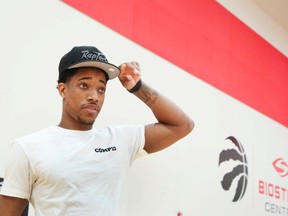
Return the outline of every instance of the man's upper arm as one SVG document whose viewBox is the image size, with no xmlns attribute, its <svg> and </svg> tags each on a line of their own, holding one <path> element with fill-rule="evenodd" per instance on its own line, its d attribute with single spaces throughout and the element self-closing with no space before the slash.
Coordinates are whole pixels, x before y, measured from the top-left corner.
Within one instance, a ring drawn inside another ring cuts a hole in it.
<svg viewBox="0 0 288 216">
<path fill-rule="evenodd" d="M 147 125 L 145 127 L 145 145 L 144 150 L 149 153 L 157 152 L 171 145 L 187 135 L 191 132 L 194 127 L 194 123 L 187 114 L 173 102 L 153 89 L 143 82 L 142 83 L 141 88 L 137 91 L 134 94 L 141 100 L 150 108 L 158 122 L 158 123 Z"/>
<path fill-rule="evenodd" d="M 1 216 L 20 216 L 26 206 L 27 206 L 28 202 L 26 199 L 24 199 L 13 197 L 8 196 L 0 195 L 0 208 Z"/>
<path fill-rule="evenodd" d="M 29 200 L 31 193 L 32 188 L 35 178 L 32 171 L 30 166 L 30 162 L 21 145 L 17 142 L 13 142 L 12 147 L 10 151 L 4 176 L 4 179 L 0 194 L 5 196 L 16 197 Z"/>
<path fill-rule="evenodd" d="M 184 130 L 176 126 L 161 124 L 163 123 L 157 123 L 153 124 L 147 125 L 145 127 L 145 143 L 144 150 L 148 153 L 153 153 L 161 150 L 166 148 L 185 136 L 186 134 L 185 132 L 183 136 L 183 132 Z"/>
</svg>

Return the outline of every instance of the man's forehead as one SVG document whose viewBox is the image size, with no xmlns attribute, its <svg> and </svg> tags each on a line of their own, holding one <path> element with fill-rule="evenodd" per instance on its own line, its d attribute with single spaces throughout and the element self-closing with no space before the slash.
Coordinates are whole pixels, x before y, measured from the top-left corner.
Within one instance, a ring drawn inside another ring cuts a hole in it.
<svg viewBox="0 0 288 216">
<path fill-rule="evenodd" d="M 106 75 L 105 77 L 105 72 L 103 70 L 96 68 L 88 67 L 90 68 L 80 68 L 78 69 L 76 74 L 74 74 L 78 77 L 90 77 L 90 79 L 94 77 L 99 77 L 97 76 L 104 77 L 105 79 Z"/>
<path fill-rule="evenodd" d="M 106 85 L 108 80 L 107 77 L 106 75 L 105 77 L 105 72 L 101 71 L 103 70 L 98 70 L 95 68 L 79 68 L 75 74 L 70 78 L 70 82 L 77 83 L 83 81 L 95 81 L 100 82 Z"/>
</svg>

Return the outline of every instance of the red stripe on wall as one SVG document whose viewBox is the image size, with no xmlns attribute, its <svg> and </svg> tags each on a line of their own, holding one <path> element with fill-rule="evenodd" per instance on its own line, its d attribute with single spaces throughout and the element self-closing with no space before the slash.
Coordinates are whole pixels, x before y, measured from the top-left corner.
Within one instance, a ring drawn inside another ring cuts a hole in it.
<svg viewBox="0 0 288 216">
<path fill-rule="evenodd" d="M 163 1 L 125 0 L 108 0 L 104 1 L 92 0 L 81 1 L 77 0 L 63 0 L 68 4 L 155 53 L 182 68 L 192 74 L 262 113 L 288 127 L 288 59 L 214 0 L 187 0 L 177 1 L 169 0 Z"/>
</svg>

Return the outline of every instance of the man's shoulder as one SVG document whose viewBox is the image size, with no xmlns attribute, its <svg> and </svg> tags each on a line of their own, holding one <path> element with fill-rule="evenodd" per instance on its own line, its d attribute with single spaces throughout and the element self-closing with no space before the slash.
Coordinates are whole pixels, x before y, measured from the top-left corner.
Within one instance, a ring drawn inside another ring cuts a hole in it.
<svg viewBox="0 0 288 216">
<path fill-rule="evenodd" d="M 127 124 L 125 125 L 110 125 L 106 128 L 104 128 L 108 131 L 113 132 L 111 133 L 120 132 L 126 132 L 133 131 L 144 130 L 144 125 L 131 125 Z"/>
<path fill-rule="evenodd" d="M 35 130 L 35 131 L 28 134 L 20 137 L 14 140 L 17 142 L 25 143 L 25 142 L 33 140 L 37 140 L 38 138 L 43 139 L 48 136 L 52 136 L 50 135 L 54 133 L 54 132 L 53 128 L 55 127 L 50 126 L 52 127 L 46 127 L 41 129 Z"/>
<path fill-rule="evenodd" d="M 139 137 L 144 136 L 145 132 L 145 126 L 143 125 L 129 125 L 125 124 L 127 125 L 110 125 L 99 133 L 103 135 L 102 136 L 110 137 L 110 138 L 114 137 L 121 139 L 132 139 L 136 137 Z"/>
</svg>

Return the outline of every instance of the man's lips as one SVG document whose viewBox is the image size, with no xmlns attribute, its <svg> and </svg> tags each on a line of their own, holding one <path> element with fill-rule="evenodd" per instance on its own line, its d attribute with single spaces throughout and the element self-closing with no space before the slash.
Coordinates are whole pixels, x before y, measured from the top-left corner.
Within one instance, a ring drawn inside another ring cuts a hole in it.
<svg viewBox="0 0 288 216">
<path fill-rule="evenodd" d="M 83 109 L 89 113 L 95 114 L 93 113 L 98 113 L 100 110 L 99 106 L 98 106 L 95 104 L 84 104 L 83 106 L 82 104 L 82 109 Z"/>
</svg>

